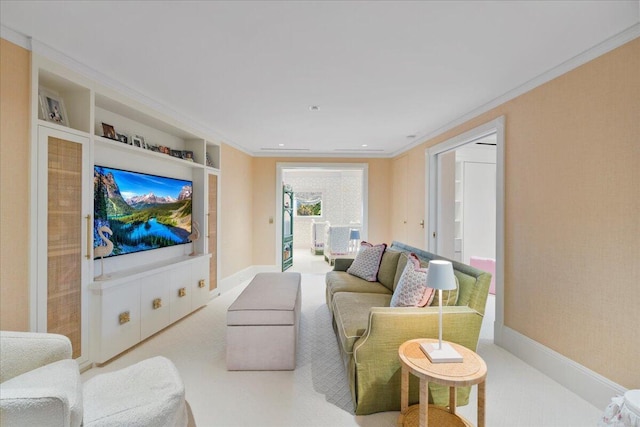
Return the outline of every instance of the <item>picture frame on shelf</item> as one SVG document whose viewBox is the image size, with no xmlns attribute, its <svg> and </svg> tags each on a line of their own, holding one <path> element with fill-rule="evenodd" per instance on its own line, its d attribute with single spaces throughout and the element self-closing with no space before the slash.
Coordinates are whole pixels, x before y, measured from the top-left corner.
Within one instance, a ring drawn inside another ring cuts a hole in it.
<svg viewBox="0 0 640 427">
<path fill-rule="evenodd" d="M 187 150 L 183 150 L 182 153 L 182 159 L 193 162 L 194 161 L 193 156 L 193 151 Z"/>
<path fill-rule="evenodd" d="M 132 146 L 142 148 L 143 146 L 143 139 L 141 139 L 141 137 L 137 135 L 132 135 L 131 138 L 131 145 L 134 145 Z"/>
<path fill-rule="evenodd" d="M 147 149 L 154 152 L 160 152 L 159 146 L 157 145 L 147 145 Z"/>
<path fill-rule="evenodd" d="M 206 165 L 209 167 L 214 167 L 213 161 L 212 161 L 211 157 L 207 151 L 206 154 Z"/>
<path fill-rule="evenodd" d="M 168 147 L 161 145 L 159 146 L 158 147 L 158 151 L 161 153 L 170 155 L 170 149 Z"/>
<path fill-rule="evenodd" d="M 115 129 L 112 125 L 102 122 L 103 134 L 104 137 L 110 139 L 119 141 Z"/>
<path fill-rule="evenodd" d="M 125 144 L 129 144 L 129 140 L 127 135 L 126 134 L 118 133 L 116 131 L 116 139 L 120 142 Z"/>
<path fill-rule="evenodd" d="M 178 158 L 182 158 L 182 150 L 175 150 L 171 149 L 170 151 L 170 155 L 173 157 Z"/>
<path fill-rule="evenodd" d="M 58 94 L 45 88 L 39 88 L 39 100 L 42 114 L 44 119 L 47 121 L 59 124 L 66 127 L 69 127 L 69 122 L 65 106 L 64 101 Z"/>
</svg>

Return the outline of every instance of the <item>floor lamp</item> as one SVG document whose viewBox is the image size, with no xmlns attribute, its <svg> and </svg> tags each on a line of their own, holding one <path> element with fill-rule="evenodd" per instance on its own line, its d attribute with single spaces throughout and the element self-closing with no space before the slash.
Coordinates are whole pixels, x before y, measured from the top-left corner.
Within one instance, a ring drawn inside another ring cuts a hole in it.
<svg viewBox="0 0 640 427">
<path fill-rule="evenodd" d="M 439 310 L 439 340 L 438 344 L 424 343 L 420 346 L 432 363 L 443 363 L 462 362 L 463 358 L 454 348 L 447 343 L 442 343 L 442 290 L 452 290 L 456 288 L 456 283 L 451 261 L 437 260 L 429 261 L 426 283 L 427 287 L 438 290 Z"/>
</svg>

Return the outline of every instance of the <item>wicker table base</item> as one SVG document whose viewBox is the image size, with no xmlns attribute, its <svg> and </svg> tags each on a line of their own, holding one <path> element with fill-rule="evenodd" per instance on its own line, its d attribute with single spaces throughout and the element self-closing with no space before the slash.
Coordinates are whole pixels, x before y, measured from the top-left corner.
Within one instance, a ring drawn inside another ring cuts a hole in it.
<svg viewBox="0 0 640 427">
<path fill-rule="evenodd" d="M 458 427 L 473 427 L 473 424 L 464 418 L 457 414 L 452 414 L 445 408 L 433 405 L 429 405 L 429 425 L 437 426 Z M 420 405 L 416 404 L 409 407 L 406 413 L 399 416 L 397 423 L 398 427 L 408 427 L 419 426 L 420 411 L 419 413 Z"/>
</svg>

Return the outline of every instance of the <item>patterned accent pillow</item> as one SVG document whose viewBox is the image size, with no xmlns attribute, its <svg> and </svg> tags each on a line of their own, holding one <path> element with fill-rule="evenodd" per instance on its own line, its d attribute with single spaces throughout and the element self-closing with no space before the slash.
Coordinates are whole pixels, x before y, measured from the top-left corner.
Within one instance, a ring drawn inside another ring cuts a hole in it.
<svg viewBox="0 0 640 427">
<path fill-rule="evenodd" d="M 421 307 L 429 304 L 433 298 L 434 294 L 434 289 L 426 287 L 426 281 L 428 270 L 421 268 L 419 258 L 414 254 L 410 254 L 402 275 L 394 292 L 390 304 L 391 307 Z"/>
<path fill-rule="evenodd" d="M 448 290 L 442 291 L 442 306 L 456 306 L 458 298 L 459 282 L 457 277 L 455 277 L 456 288 L 452 290 Z M 439 302 L 438 291 L 434 291 L 434 297 L 430 304 L 432 306 L 438 306 Z"/>
<path fill-rule="evenodd" d="M 373 245 L 364 241 L 361 244 L 361 248 L 350 267 L 348 268 L 347 273 L 361 278 L 367 281 L 374 282 L 377 280 L 377 275 L 382 257 L 386 248 L 386 244 Z"/>
</svg>

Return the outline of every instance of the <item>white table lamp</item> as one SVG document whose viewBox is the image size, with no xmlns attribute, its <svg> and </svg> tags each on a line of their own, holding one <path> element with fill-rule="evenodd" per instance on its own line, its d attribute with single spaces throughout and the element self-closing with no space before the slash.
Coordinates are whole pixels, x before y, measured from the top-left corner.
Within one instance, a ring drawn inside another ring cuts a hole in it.
<svg viewBox="0 0 640 427">
<path fill-rule="evenodd" d="M 451 261 L 437 260 L 429 261 L 426 283 L 427 287 L 438 290 L 439 308 L 439 344 L 421 344 L 422 349 L 432 363 L 443 363 L 462 362 L 463 358 L 454 348 L 447 343 L 442 344 L 442 290 L 452 290 L 456 288 L 456 282 Z"/>
</svg>

